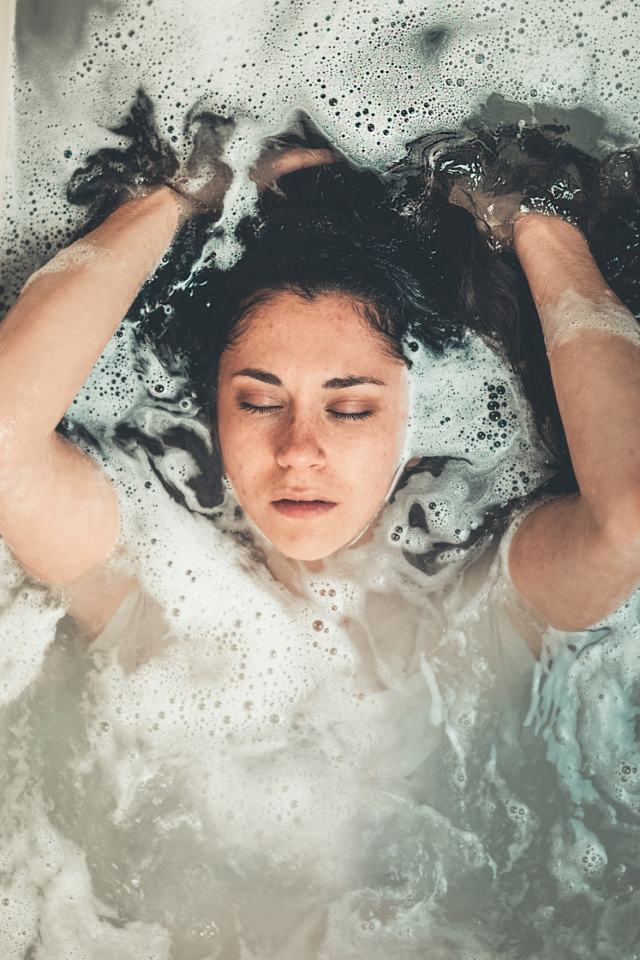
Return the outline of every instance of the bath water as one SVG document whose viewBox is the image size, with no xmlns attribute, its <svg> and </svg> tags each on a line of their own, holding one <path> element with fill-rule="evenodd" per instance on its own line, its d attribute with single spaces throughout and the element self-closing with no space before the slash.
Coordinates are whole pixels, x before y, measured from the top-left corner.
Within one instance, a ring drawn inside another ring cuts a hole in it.
<svg viewBox="0 0 640 960">
<path fill-rule="evenodd" d="M 65 614 L 65 603 L 22 573 L 3 544 L 0 556 L 0 952 L 3 960 L 289 960 L 590 958 L 628 960 L 639 957 L 640 805 L 638 595 L 592 630 L 568 636 L 537 622 L 508 583 L 505 542 L 482 535 L 488 517 L 507 517 L 510 505 L 540 488 L 554 472 L 517 379 L 491 343 L 471 333 L 439 358 L 423 348 L 415 352 L 407 455 L 430 458 L 383 510 L 371 540 L 336 555 L 317 574 L 291 564 L 294 591 L 276 581 L 246 540 L 252 528 L 221 481 L 202 410 L 180 359 L 163 357 L 139 335 L 140 317 L 131 311 L 69 410 L 67 429 L 105 468 L 118 490 L 124 527 L 114 563 L 134 570 L 141 583 L 96 641 L 89 642 Z M 3 185 L 2 296 L 8 308 L 28 276 L 68 241 L 84 215 L 64 198 L 69 177 L 91 151 L 127 145 L 117 128 L 141 83 L 154 104 L 160 133 L 186 161 L 198 110 L 236 118 L 226 157 L 235 174 L 223 221 L 207 241 L 192 276 L 208 260 L 224 267 L 240 254 L 233 228 L 256 204 L 255 186 L 246 174 L 262 139 L 289 129 L 301 112 L 352 161 L 383 171 L 404 156 L 406 142 L 457 125 L 479 110 L 489 119 L 571 120 L 567 138 L 596 157 L 638 140 L 637 5 L 630 2 L 449 3 L 252 0 L 110 0 L 40 4 L 18 0 L 9 103 L 10 152 Z M 543 633 L 543 656 L 535 661 L 527 637 Z"/>
</svg>

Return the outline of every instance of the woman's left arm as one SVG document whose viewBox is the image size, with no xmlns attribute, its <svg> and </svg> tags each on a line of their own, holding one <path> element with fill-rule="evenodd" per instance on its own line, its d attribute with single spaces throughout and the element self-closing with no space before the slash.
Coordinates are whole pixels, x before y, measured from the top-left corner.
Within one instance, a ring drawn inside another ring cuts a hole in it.
<svg viewBox="0 0 640 960">
<path fill-rule="evenodd" d="M 640 582 L 640 332 L 635 319 L 606 284 L 591 255 L 586 240 L 576 228 L 556 217 L 528 213 L 514 224 L 514 246 L 530 287 L 543 328 L 556 396 L 580 492 L 533 509 L 516 532 L 509 551 L 509 572 L 516 589 L 557 628 L 570 631 L 588 628 L 618 607 Z"/>
</svg>

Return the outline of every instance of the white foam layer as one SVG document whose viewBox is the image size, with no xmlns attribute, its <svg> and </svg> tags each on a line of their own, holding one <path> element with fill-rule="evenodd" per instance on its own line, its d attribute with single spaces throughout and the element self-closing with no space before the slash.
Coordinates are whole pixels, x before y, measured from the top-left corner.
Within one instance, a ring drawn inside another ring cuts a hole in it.
<svg viewBox="0 0 640 960">
<path fill-rule="evenodd" d="M 467 567 L 464 547 L 490 513 L 541 484 L 549 471 L 515 380 L 489 345 L 474 337 L 442 359 L 416 354 L 407 455 L 459 458 L 412 478 L 381 515 L 370 544 L 361 543 L 312 576 L 295 566 L 287 570 L 297 597 L 275 582 L 246 548 L 247 527 L 229 496 L 220 510 L 200 508 L 193 485 L 200 471 L 191 453 L 165 440 L 176 426 L 205 446 L 208 441 L 185 376 L 169 374 L 150 352 L 137 351 L 127 323 L 109 345 L 70 412 L 99 441 L 123 508 L 123 541 L 145 594 L 128 598 L 107 633 L 90 648 L 58 623 L 62 613 L 2 557 L 0 777 L 0 952 L 10 960 L 67 958 L 373 960 L 428 955 L 431 960 L 495 960 L 505 946 L 543 958 L 630 957 L 638 937 L 632 839 L 638 815 L 638 754 L 636 741 L 637 597 L 594 632 L 570 638 L 548 630 L 545 657 L 535 669 L 528 727 L 520 723 L 528 705 L 532 660 L 509 620 L 495 545 L 478 541 Z M 63 183 L 91 149 L 123 142 L 104 128 L 120 119 L 141 80 L 157 106 L 160 129 L 185 159 L 191 146 L 182 124 L 193 103 L 239 120 L 226 154 L 236 173 L 217 262 L 229 263 L 236 254 L 231 227 L 253 205 L 255 187 L 245 176 L 262 136 L 280 131 L 302 107 L 349 156 L 380 168 L 403 154 L 405 141 L 462 120 L 489 91 L 529 102 L 595 107 L 623 139 L 636 137 L 638 21 L 619 4 L 515 3 L 493 7 L 377 2 L 191 2 L 126 0 L 121 6 L 82 4 L 72 45 L 32 42 L 17 78 L 15 163 L 8 173 L 8 207 L 1 229 L 11 291 L 62 243 L 70 222 Z M 612 134 L 585 129 L 570 134 L 604 150 Z M 115 437 L 123 422 L 137 432 L 137 441 Z M 182 496 L 195 517 L 167 495 L 166 486 Z M 156 441 L 150 458 L 143 440 Z"/>
<path fill-rule="evenodd" d="M 174 0 L 129 0 L 117 6 L 80 5 L 75 12 L 79 27 L 74 45 L 38 39 L 40 23 L 29 25 L 26 7 L 21 21 L 26 35 L 24 69 L 17 72 L 15 157 L 20 161 L 8 169 L 9 212 L 16 220 L 20 243 L 28 234 L 32 250 L 23 250 L 23 271 L 28 259 L 46 256 L 45 241 L 56 243 L 55 226 L 67 219 L 62 186 L 89 151 L 122 142 L 106 129 L 118 123 L 141 81 L 157 107 L 160 130 L 186 159 L 191 138 L 183 123 L 191 107 L 237 117 L 238 127 L 227 151 L 236 176 L 226 214 L 230 252 L 233 248 L 232 225 L 250 204 L 255 186 L 243 176 L 259 148 L 260 138 L 283 130 L 296 110 L 305 109 L 338 147 L 358 161 L 381 168 L 403 155 L 405 143 L 431 130 L 455 127 L 492 93 L 528 104 L 546 119 L 545 106 L 591 108 L 608 119 L 610 131 L 594 129 L 574 118 L 569 136 L 597 150 L 612 146 L 612 136 L 631 143 L 639 122 L 632 105 L 640 92 L 633 54 L 639 28 L 627 9 L 605 4 L 585 8 L 578 0 L 567 0 L 560 8 L 546 2 L 543 11 L 524 0 L 493 8 L 465 0 L 445 8 L 412 0 L 390 4 L 377 0 L 308 2 L 304 0 L 182 3 L 178 17 Z"/>
<path fill-rule="evenodd" d="M 47 647 L 53 641 L 57 623 L 64 614 L 64 606 L 54 601 L 46 589 L 29 581 L 11 555 L 4 542 L 0 539 L 0 602 L 2 630 L 2 641 L 0 645 L 0 706 L 16 701 L 39 673 Z"/>
<path fill-rule="evenodd" d="M 574 290 L 566 290 L 555 304 L 546 308 L 543 315 L 546 349 L 551 350 L 574 339 L 578 335 L 586 331 L 600 331 L 622 338 L 636 347 L 640 346 L 640 330 L 637 320 L 627 308 L 616 300 L 612 294 L 605 294 L 595 302 Z"/>
</svg>

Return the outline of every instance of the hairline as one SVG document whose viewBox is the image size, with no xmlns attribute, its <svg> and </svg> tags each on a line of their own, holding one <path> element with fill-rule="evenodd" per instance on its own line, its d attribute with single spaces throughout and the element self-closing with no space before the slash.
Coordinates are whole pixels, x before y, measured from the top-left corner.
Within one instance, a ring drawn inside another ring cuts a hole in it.
<svg viewBox="0 0 640 960">
<path fill-rule="evenodd" d="M 314 288 L 288 281 L 278 285 L 265 284 L 259 287 L 239 302 L 232 316 L 232 334 L 224 349 L 232 348 L 236 340 L 240 337 L 255 314 L 263 306 L 272 303 L 280 294 L 289 293 L 308 303 L 322 298 L 334 296 L 349 301 L 360 318 L 372 334 L 385 345 L 387 354 L 393 359 L 398 360 L 410 366 L 410 361 L 405 356 L 398 343 L 398 349 L 394 349 L 395 345 L 394 338 L 382 329 L 382 320 L 379 309 L 373 301 L 359 297 L 345 286 L 336 285 Z"/>
</svg>

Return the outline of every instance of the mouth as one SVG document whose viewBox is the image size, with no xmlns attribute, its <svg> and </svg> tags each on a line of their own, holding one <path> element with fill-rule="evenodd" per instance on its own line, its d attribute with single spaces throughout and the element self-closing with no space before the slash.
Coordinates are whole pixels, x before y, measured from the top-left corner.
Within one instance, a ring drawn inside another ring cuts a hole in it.
<svg viewBox="0 0 640 960">
<path fill-rule="evenodd" d="M 319 499 L 280 499 L 272 501 L 273 507 L 281 514 L 288 517 L 298 519 L 307 519 L 326 514 L 338 504 L 333 502 Z"/>
</svg>

